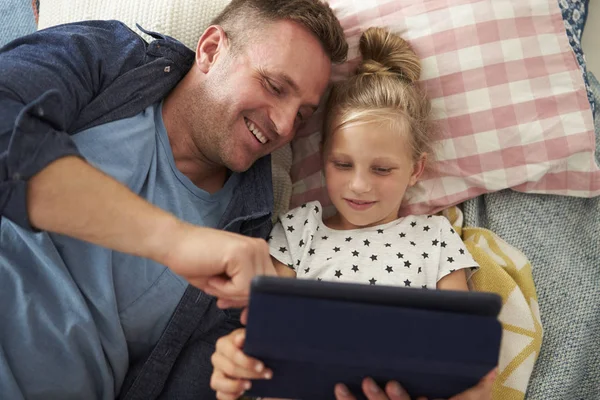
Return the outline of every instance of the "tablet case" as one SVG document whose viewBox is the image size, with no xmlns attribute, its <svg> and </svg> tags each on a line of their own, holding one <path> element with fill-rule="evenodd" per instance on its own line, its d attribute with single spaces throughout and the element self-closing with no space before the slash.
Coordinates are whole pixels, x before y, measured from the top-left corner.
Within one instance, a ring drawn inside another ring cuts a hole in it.
<svg viewBox="0 0 600 400">
<path fill-rule="evenodd" d="M 501 334 L 501 326 L 496 318 L 502 304 L 499 296 L 489 293 L 444 291 L 375 286 L 269 277 L 258 277 L 252 282 L 246 338 L 244 352 L 263 361 L 275 373 L 271 380 L 255 380 L 246 395 L 253 396 L 314 400 L 334 398 L 335 383 L 345 383 L 357 398 L 364 398 L 360 389 L 363 378 L 369 376 L 382 386 L 390 380 L 398 380 L 412 397 L 448 398 L 473 386 L 488 372 L 497 365 Z"/>
</svg>

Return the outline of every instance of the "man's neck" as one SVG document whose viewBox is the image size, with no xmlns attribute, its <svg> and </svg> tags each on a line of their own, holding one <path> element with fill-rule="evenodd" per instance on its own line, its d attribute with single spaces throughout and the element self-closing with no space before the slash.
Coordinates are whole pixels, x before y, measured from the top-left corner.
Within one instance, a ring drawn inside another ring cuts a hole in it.
<svg viewBox="0 0 600 400">
<path fill-rule="evenodd" d="M 177 169 L 186 176 L 198 187 L 212 194 L 221 189 L 227 180 L 229 173 L 225 166 L 216 164 L 207 158 L 193 141 L 193 129 L 186 117 L 192 113 L 186 109 L 185 105 L 190 103 L 185 98 L 185 86 L 190 84 L 190 73 L 188 73 L 169 95 L 164 100 L 162 110 L 163 123 L 167 132 L 175 163 Z"/>
</svg>

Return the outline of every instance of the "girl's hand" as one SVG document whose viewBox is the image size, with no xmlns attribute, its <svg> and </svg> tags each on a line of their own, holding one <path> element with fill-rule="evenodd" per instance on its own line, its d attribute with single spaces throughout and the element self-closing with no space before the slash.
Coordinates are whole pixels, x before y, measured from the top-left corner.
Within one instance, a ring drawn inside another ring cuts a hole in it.
<svg viewBox="0 0 600 400">
<path fill-rule="evenodd" d="M 236 400 L 247 390 L 251 388 L 251 383 L 250 379 L 270 379 L 273 372 L 266 368 L 262 362 L 253 358 L 246 356 L 242 350 L 245 338 L 245 329 L 241 328 L 219 339 L 216 344 L 216 349 L 211 359 L 214 369 L 211 379 L 211 388 L 216 391 L 216 398 L 220 400 Z"/>
<path fill-rule="evenodd" d="M 396 382 L 388 382 L 384 391 L 370 378 L 363 379 L 362 388 L 365 395 L 369 400 L 411 400 L 407 392 Z M 449 400 L 491 400 L 492 396 L 492 388 L 498 369 L 494 369 L 481 379 L 477 385 L 461 393 L 450 398 Z M 335 392 L 336 400 L 354 400 L 356 399 L 349 391 L 346 386 L 342 384 L 338 384 L 335 388 Z M 428 400 L 424 397 L 420 397 L 416 400 Z"/>
</svg>

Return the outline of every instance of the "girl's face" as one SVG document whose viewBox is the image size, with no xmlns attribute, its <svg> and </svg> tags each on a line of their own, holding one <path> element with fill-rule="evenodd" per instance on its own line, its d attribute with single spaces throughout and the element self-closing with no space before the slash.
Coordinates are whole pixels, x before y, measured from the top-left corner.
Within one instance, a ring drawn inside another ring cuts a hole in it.
<svg viewBox="0 0 600 400">
<path fill-rule="evenodd" d="M 407 188 L 415 184 L 424 167 L 424 157 L 414 164 L 411 152 L 402 134 L 372 123 L 351 126 L 338 130 L 326 141 L 323 156 L 325 167 L 326 184 L 329 196 L 338 212 L 330 221 L 332 228 L 343 229 L 354 229 L 385 224 L 398 218 L 398 212 Z"/>
</svg>

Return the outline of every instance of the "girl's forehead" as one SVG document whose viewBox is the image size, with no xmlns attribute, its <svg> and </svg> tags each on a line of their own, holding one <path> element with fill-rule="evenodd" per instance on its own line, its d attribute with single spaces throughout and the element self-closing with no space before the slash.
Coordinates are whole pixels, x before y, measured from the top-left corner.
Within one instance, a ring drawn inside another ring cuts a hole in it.
<svg viewBox="0 0 600 400">
<path fill-rule="evenodd" d="M 361 158 L 368 157 L 411 158 L 411 150 L 405 134 L 403 134 L 392 127 L 379 124 L 373 124 L 365 123 L 345 126 L 337 130 L 327 141 L 325 149 L 329 153 L 344 154 L 348 156 Z"/>
</svg>

